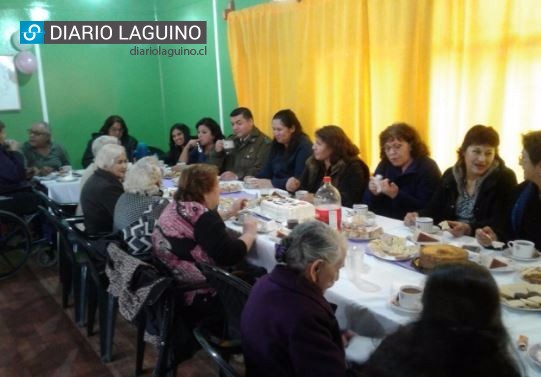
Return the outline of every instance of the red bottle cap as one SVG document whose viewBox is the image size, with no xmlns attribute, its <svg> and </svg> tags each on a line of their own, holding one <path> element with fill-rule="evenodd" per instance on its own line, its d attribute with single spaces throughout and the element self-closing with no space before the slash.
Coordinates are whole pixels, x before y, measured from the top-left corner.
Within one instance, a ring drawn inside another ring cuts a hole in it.
<svg viewBox="0 0 541 377">
<path fill-rule="evenodd" d="M 331 181 L 331 177 L 329 176 L 324 176 L 323 179 L 323 183 L 330 183 Z"/>
</svg>

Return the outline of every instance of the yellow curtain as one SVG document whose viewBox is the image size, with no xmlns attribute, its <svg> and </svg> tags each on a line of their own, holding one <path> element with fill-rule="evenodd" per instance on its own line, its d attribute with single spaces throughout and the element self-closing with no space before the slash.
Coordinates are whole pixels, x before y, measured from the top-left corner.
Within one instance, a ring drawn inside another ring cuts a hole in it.
<svg viewBox="0 0 541 377">
<path fill-rule="evenodd" d="M 283 108 L 290 108 L 296 112 L 308 134 L 312 136 L 315 129 L 327 124 L 340 125 L 360 148 L 362 156 L 373 169 L 379 160 L 378 134 L 392 122 L 404 121 L 416 127 L 431 147 L 433 156 L 443 169 L 455 162 L 455 152 L 468 128 L 479 123 L 492 126 L 499 131 L 502 141 L 500 153 L 511 167 L 516 168 L 521 132 L 540 128 L 541 108 L 536 102 L 541 96 L 541 2 L 533 0 L 304 0 L 294 4 L 268 3 L 232 13 L 228 21 L 229 50 L 239 105 L 251 107 L 260 128 L 269 134 L 271 115 Z"/>
</svg>

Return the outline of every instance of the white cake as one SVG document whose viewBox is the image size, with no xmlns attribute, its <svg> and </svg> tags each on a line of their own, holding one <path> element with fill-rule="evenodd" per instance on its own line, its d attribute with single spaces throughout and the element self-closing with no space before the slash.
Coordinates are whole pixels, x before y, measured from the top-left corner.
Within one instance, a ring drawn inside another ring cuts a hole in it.
<svg viewBox="0 0 541 377">
<path fill-rule="evenodd" d="M 262 214 L 281 222 L 290 219 L 296 219 L 302 221 L 302 220 L 313 219 L 315 215 L 315 208 L 311 203 L 291 198 L 285 198 L 271 197 L 271 198 L 262 200 L 260 206 Z"/>
</svg>

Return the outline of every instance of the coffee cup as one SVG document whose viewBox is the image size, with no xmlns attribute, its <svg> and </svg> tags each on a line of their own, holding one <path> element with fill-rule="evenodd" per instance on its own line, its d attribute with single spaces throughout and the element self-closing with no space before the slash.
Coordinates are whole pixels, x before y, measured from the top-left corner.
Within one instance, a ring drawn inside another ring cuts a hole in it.
<svg viewBox="0 0 541 377">
<path fill-rule="evenodd" d="M 223 140 L 223 146 L 226 151 L 230 151 L 234 149 L 234 141 L 232 140 L 227 139 Z"/>
<path fill-rule="evenodd" d="M 415 228 L 419 230 L 426 233 L 432 233 L 433 229 L 433 219 L 429 217 L 417 217 L 415 223 Z"/>
<path fill-rule="evenodd" d="M 299 190 L 295 192 L 295 198 L 299 200 L 303 200 L 304 196 L 308 194 L 308 191 L 304 190 Z"/>
<path fill-rule="evenodd" d="M 404 285 L 400 287 L 398 295 L 399 306 L 405 309 L 415 310 L 420 309 L 421 305 L 422 292 L 422 288 L 418 286 L 412 285 Z"/>
<path fill-rule="evenodd" d="M 61 176 L 71 176 L 72 174 L 72 166 L 68 165 L 67 165 L 60 167 L 59 171 Z"/>
<path fill-rule="evenodd" d="M 512 255 L 518 258 L 532 258 L 535 250 L 534 243 L 530 241 L 526 240 L 517 240 L 513 241 L 509 241 L 508 244 Z"/>
</svg>

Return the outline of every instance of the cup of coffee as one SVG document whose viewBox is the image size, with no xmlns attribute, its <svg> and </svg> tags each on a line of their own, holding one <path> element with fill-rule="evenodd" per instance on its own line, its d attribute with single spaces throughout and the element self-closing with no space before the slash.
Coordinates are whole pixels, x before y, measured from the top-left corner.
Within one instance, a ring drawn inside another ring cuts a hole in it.
<svg viewBox="0 0 541 377">
<path fill-rule="evenodd" d="M 509 241 L 508 244 L 512 255 L 518 258 L 532 258 L 535 250 L 534 243 L 530 241 L 526 240 L 517 240 L 513 241 Z"/>
<path fill-rule="evenodd" d="M 426 233 L 432 233 L 433 229 L 433 219 L 429 217 L 417 217 L 416 220 L 415 225 L 416 229 Z"/>
<path fill-rule="evenodd" d="M 418 286 L 412 285 L 404 285 L 400 287 L 398 295 L 399 306 L 405 309 L 416 310 L 421 309 L 422 288 Z"/>
<path fill-rule="evenodd" d="M 224 139 L 223 142 L 223 146 L 225 151 L 228 152 L 234 149 L 234 141 L 229 139 Z"/>
<path fill-rule="evenodd" d="M 304 190 L 299 190 L 295 192 L 295 198 L 299 200 L 303 200 L 304 196 L 308 194 L 308 191 Z"/>
</svg>

